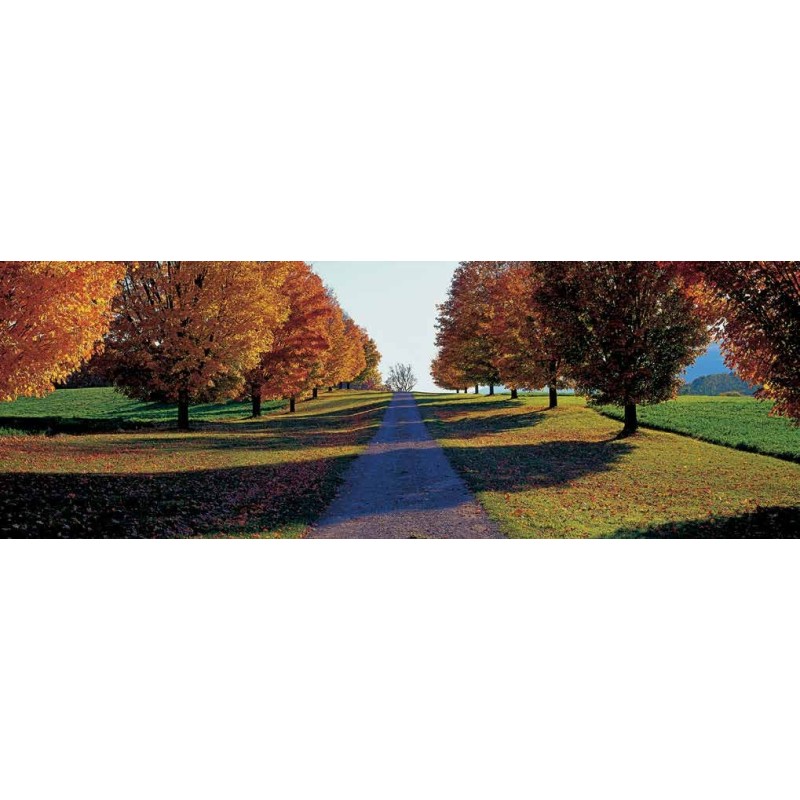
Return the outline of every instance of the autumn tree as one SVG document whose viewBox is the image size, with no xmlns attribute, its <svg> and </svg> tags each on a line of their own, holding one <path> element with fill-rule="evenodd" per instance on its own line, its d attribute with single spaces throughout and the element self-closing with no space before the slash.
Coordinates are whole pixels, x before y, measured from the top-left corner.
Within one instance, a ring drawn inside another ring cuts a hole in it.
<svg viewBox="0 0 800 800">
<path fill-rule="evenodd" d="M 446 390 L 454 390 L 458 392 L 463 388 L 465 395 L 467 392 L 467 388 L 470 382 L 470 378 L 460 371 L 452 364 L 447 360 L 446 355 L 440 353 L 433 361 L 431 365 L 431 376 L 436 386 Z"/>
<path fill-rule="evenodd" d="M 288 316 L 274 328 L 270 349 L 262 354 L 258 365 L 246 375 L 255 418 L 260 417 L 263 398 L 289 398 L 291 412 L 295 410 L 297 396 L 315 388 L 316 372 L 320 359 L 330 346 L 329 324 L 334 312 L 334 307 L 321 279 L 314 273 L 309 265 L 303 262 L 286 262 L 288 273 L 282 289 L 288 308 Z"/>
<path fill-rule="evenodd" d="M 728 366 L 750 384 L 761 386 L 758 397 L 774 399 L 775 404 L 773 413 L 790 417 L 800 423 L 800 264 L 796 262 L 724 262 L 675 262 L 677 266 L 699 281 L 704 310 L 716 337 L 720 341 Z"/>
<path fill-rule="evenodd" d="M 0 401 L 12 400 L 20 396 L 40 396 L 53 390 L 53 384 L 64 380 L 91 356 L 109 325 L 112 299 L 124 270 L 122 264 L 111 262 L 0 262 Z"/>
<path fill-rule="evenodd" d="M 361 329 L 362 346 L 364 351 L 365 364 L 365 368 L 355 377 L 354 382 L 362 385 L 368 389 L 375 389 L 379 387 L 383 384 L 383 380 L 379 368 L 382 358 L 382 356 L 374 339 L 365 331 Z"/>
<path fill-rule="evenodd" d="M 338 385 L 343 386 L 353 381 L 366 367 L 366 359 L 363 343 L 363 332 L 350 316 L 344 312 L 332 291 L 328 289 L 329 296 L 333 309 L 328 325 L 329 348 L 321 358 L 315 374 L 318 386 L 327 386 L 329 390 Z"/>
<path fill-rule="evenodd" d="M 289 270 L 287 262 L 219 262 L 152 261 L 128 263 L 122 287 L 114 306 L 115 318 L 108 339 L 105 357 L 107 373 L 130 397 L 178 404 L 178 428 L 188 429 L 190 403 L 212 401 L 241 396 L 247 373 L 258 364 L 261 354 L 270 350 L 276 330 L 289 313 L 281 290 Z"/>
<path fill-rule="evenodd" d="M 366 359 L 365 343 L 366 333 L 349 315 L 345 315 L 345 345 L 341 367 L 341 383 L 344 388 L 350 389 L 351 385 L 366 368 L 367 364 Z"/>
<path fill-rule="evenodd" d="M 500 382 L 497 347 L 492 335 L 494 308 L 493 300 L 496 282 L 507 267 L 507 262 L 489 261 L 463 262 L 456 268 L 446 301 L 440 306 L 437 322 L 437 345 L 441 355 L 451 367 L 470 377 L 471 382 L 488 385 L 493 395 L 495 385 Z"/>
<path fill-rule="evenodd" d="M 536 300 L 546 313 L 546 323 L 559 332 L 562 349 L 577 390 L 598 402 L 615 404 L 625 408 L 625 436 L 638 429 L 637 405 L 658 403 L 675 396 L 681 384 L 680 375 L 708 346 L 709 332 L 698 310 L 696 301 L 677 271 L 654 262 L 540 262 L 538 266 L 542 278 Z"/>
<path fill-rule="evenodd" d="M 558 389 L 567 386 L 563 374 L 564 362 L 557 320 L 540 307 L 538 290 L 543 276 L 536 262 L 511 262 L 495 281 L 493 287 L 493 311 L 490 331 L 496 352 L 496 362 L 502 382 L 512 390 L 512 397 L 516 398 L 518 389 L 539 389 L 548 385 L 550 409 L 558 406 Z"/>
</svg>

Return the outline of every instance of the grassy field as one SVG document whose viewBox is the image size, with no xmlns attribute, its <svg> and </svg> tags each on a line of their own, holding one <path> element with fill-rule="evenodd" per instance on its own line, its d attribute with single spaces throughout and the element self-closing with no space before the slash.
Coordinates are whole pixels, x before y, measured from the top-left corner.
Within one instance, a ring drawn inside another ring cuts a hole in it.
<svg viewBox="0 0 800 800">
<path fill-rule="evenodd" d="M 378 428 L 390 396 L 371 392 L 338 392 L 298 405 L 298 413 L 274 412 L 258 421 L 241 419 L 242 409 L 225 419 L 226 411 L 190 434 L 166 430 L 75 436 L 0 436 L 0 535 L 20 537 L 88 536 L 133 537 L 230 536 L 297 537 L 324 511 L 334 495 L 346 467 L 361 452 Z M 76 407 L 92 409 L 94 397 L 109 396 L 92 394 L 83 401 L 75 394 Z M 99 390 L 73 390 L 94 393 Z"/>
<path fill-rule="evenodd" d="M 684 396 L 672 401 L 639 409 L 640 422 L 650 428 L 675 432 L 688 435 L 698 439 L 746 451 L 766 454 L 789 460 L 800 461 L 800 428 L 783 418 L 770 417 L 771 403 L 761 402 L 749 397 L 720 397 Z M 604 406 L 599 411 L 621 421 L 624 416 L 623 409 L 611 406 Z"/>
<path fill-rule="evenodd" d="M 99 423 L 111 428 L 139 424 L 175 424 L 177 419 L 177 406 L 132 400 L 112 388 L 60 389 L 42 398 L 22 398 L 12 402 L 0 403 L 0 427 L 13 427 L 4 421 L 30 421 L 32 428 L 37 420 L 54 420 Z M 242 419 L 251 415 L 251 403 L 227 402 L 229 403 L 199 405 L 191 407 L 191 420 L 201 422 Z M 285 402 L 264 402 L 263 409 L 267 412 L 282 407 Z"/>
<path fill-rule="evenodd" d="M 530 397 L 512 401 L 507 397 L 458 397 L 454 395 L 421 395 L 417 397 L 428 425 L 454 465 L 504 532 L 511 537 L 630 537 L 800 535 L 800 465 L 722 447 L 660 431 L 643 430 L 634 437 L 618 441 L 619 423 L 587 408 L 582 398 L 562 398 L 559 410 L 548 412 L 544 398 Z"/>
</svg>

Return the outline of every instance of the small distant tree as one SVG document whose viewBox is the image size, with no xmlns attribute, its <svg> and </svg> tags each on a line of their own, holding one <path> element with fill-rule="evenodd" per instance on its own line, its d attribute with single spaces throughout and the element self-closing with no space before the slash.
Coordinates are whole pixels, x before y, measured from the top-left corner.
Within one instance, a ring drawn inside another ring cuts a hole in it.
<svg viewBox="0 0 800 800">
<path fill-rule="evenodd" d="M 417 383 L 417 379 L 410 364 L 403 364 L 399 363 L 391 367 L 387 383 L 389 390 L 395 392 L 412 392 Z"/>
</svg>

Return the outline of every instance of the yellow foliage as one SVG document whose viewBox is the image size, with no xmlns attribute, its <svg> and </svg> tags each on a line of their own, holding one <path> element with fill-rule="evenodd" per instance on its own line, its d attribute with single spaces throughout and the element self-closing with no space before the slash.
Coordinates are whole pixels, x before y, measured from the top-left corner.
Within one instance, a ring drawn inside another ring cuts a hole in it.
<svg viewBox="0 0 800 800">
<path fill-rule="evenodd" d="M 111 302 L 125 267 L 119 262 L 0 262 L 0 401 L 12 400 L 20 396 L 40 396 L 53 390 L 53 383 L 64 379 L 90 357 L 109 325 Z"/>
</svg>

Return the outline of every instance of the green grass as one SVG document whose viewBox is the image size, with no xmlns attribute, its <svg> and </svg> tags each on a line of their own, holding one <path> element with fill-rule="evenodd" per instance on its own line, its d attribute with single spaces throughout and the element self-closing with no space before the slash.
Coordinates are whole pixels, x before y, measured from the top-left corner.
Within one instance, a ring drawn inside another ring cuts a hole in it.
<svg viewBox="0 0 800 800">
<path fill-rule="evenodd" d="M 91 388 L 87 389 L 68 389 L 58 390 L 42 398 L 22 398 L 12 402 L 0 403 L 0 420 L 15 419 L 58 418 L 68 420 L 84 420 L 113 423 L 175 424 L 177 417 L 177 407 L 173 405 L 132 400 L 113 388 Z M 196 405 L 191 408 L 191 420 L 199 422 L 208 422 L 241 419 L 251 415 L 251 403 L 229 402 L 227 403 Z M 283 406 L 283 402 L 264 402 L 263 409 L 265 413 Z"/>
<path fill-rule="evenodd" d="M 298 404 L 298 413 L 275 412 L 259 420 L 244 420 L 241 413 L 204 424 L 188 434 L 166 429 L 104 434 L 0 437 L 0 536 L 29 537 L 253 537 L 292 538 L 301 536 L 329 505 L 347 467 L 375 435 L 389 401 L 389 395 L 354 391 L 320 395 L 319 400 Z"/>
<path fill-rule="evenodd" d="M 789 460 L 800 461 L 800 429 L 785 418 L 769 417 L 773 404 L 746 397 L 724 397 L 684 396 L 672 401 L 657 405 L 640 407 L 639 416 L 641 424 L 654 429 L 676 432 L 702 440 L 749 452 L 761 453 Z M 620 420 L 624 417 L 623 409 L 611 406 L 605 406 L 598 409 L 604 414 Z"/>
<path fill-rule="evenodd" d="M 589 409 L 581 398 L 561 397 L 559 410 L 547 411 L 545 398 L 529 397 L 519 399 L 441 395 L 417 396 L 429 428 L 453 464 L 506 535 L 517 538 L 547 538 L 800 535 L 800 465 L 719 446 L 660 431 L 643 430 L 635 436 L 619 441 L 620 423 Z"/>
</svg>

